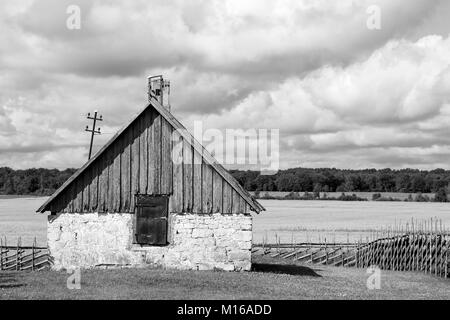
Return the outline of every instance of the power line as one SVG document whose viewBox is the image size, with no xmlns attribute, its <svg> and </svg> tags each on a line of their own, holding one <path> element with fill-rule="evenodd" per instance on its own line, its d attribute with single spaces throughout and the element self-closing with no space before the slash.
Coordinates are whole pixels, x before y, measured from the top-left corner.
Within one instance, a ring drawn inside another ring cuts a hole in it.
<svg viewBox="0 0 450 320">
<path fill-rule="evenodd" d="M 94 138 L 95 133 L 96 134 L 101 134 L 100 128 L 96 129 L 96 122 L 99 121 L 103 121 L 102 116 L 101 114 L 98 118 L 97 115 L 97 111 L 95 111 L 94 114 L 93 118 L 89 112 L 86 119 L 93 120 L 93 128 L 91 129 L 89 129 L 89 125 L 88 127 L 87 125 L 85 131 L 90 132 L 91 132 L 91 136 L 89 154 L 89 158 L 87 159 L 90 159 L 92 154 L 92 150 Z"/>
</svg>

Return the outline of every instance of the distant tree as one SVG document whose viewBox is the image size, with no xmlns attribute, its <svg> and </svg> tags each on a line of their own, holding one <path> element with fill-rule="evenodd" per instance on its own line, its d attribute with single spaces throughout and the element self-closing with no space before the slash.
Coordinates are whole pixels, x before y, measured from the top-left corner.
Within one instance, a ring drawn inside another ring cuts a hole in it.
<svg viewBox="0 0 450 320">
<path fill-rule="evenodd" d="M 375 201 L 381 198 L 382 197 L 380 193 L 376 193 L 372 195 L 372 200 Z"/>
<path fill-rule="evenodd" d="M 395 178 L 395 182 L 396 186 L 395 185 L 396 191 L 397 192 L 408 192 L 410 189 L 411 179 L 409 175 L 410 174 L 404 174 L 402 173 Z"/>
<path fill-rule="evenodd" d="M 319 198 L 320 198 L 320 193 L 322 190 L 322 186 L 318 183 L 316 183 L 313 190 L 314 196 L 314 197 Z"/>
<path fill-rule="evenodd" d="M 274 176 L 264 175 L 260 175 L 256 177 L 254 181 L 255 187 L 256 190 L 265 191 L 277 191 L 277 188 L 275 182 L 275 178 Z"/>
<path fill-rule="evenodd" d="M 301 187 L 297 185 L 296 186 L 296 181 L 295 176 L 286 174 L 280 176 L 278 176 L 275 181 L 277 188 L 278 191 L 300 191 L 302 190 L 297 190 Z"/>
<path fill-rule="evenodd" d="M 8 177 L 5 185 L 5 189 L 4 193 L 8 195 L 11 195 L 16 194 L 16 190 L 14 185 L 14 181 L 12 176 Z"/>
<path fill-rule="evenodd" d="M 420 193 L 425 192 L 426 183 L 424 178 L 419 174 L 417 174 L 413 176 L 412 181 L 412 191 L 417 193 L 418 192 Z"/>
<path fill-rule="evenodd" d="M 285 170 L 281 170 L 273 175 L 262 175 L 257 171 L 250 171 L 230 170 L 230 172 L 244 188 L 250 191 L 274 191 L 297 192 L 312 192 L 316 197 L 318 192 L 356 192 L 356 191 L 377 193 L 382 192 L 435 193 L 439 195 L 436 199 L 442 199 L 443 193 L 442 189 L 448 188 L 450 181 L 450 171 L 441 169 L 428 171 L 413 169 L 403 169 L 399 170 L 385 169 L 342 170 L 334 168 L 318 168 L 314 169 L 304 168 L 292 168 Z M 54 169 L 38 169 L 16 170 L 6 167 L 0 167 L 0 194 L 30 194 L 49 195 L 62 185 L 75 171 L 75 169 L 58 170 Z M 427 201 L 427 197 L 421 195 L 418 199 L 422 201 Z"/>
<path fill-rule="evenodd" d="M 446 188 L 440 188 L 435 194 L 434 202 L 446 202 L 448 201 Z"/>
<path fill-rule="evenodd" d="M 26 187 L 29 193 L 33 194 L 34 193 L 40 189 L 40 182 L 38 178 L 36 177 L 28 177 L 27 181 L 26 182 Z"/>
<path fill-rule="evenodd" d="M 386 192 L 390 192 L 394 191 L 395 185 L 394 175 L 389 171 L 384 171 L 386 172 L 382 172 L 379 179 L 382 190 L 382 191 Z"/>
<path fill-rule="evenodd" d="M 46 195 L 50 195 L 66 181 L 75 171 L 75 169 L 68 169 L 61 171 L 54 169 L 38 169 L 16 170 L 10 168 L 4 167 L 0 169 L 0 194 L 10 194 L 23 195 L 27 194 Z"/>
<path fill-rule="evenodd" d="M 415 197 L 414 201 L 419 202 L 429 202 L 430 200 L 431 199 L 427 196 L 420 193 Z"/>
</svg>

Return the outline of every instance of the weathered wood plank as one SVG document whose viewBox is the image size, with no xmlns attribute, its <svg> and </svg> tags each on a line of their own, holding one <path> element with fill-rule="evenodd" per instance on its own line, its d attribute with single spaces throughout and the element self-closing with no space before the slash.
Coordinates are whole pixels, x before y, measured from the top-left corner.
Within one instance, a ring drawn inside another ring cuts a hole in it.
<svg viewBox="0 0 450 320">
<path fill-rule="evenodd" d="M 202 204 L 203 206 L 202 199 L 202 158 L 200 154 L 194 150 L 194 154 L 193 173 L 193 212 L 197 213 L 201 213 L 202 211 Z"/>
<path fill-rule="evenodd" d="M 114 158 L 114 149 L 112 145 L 111 148 L 107 150 L 108 166 L 108 187 L 107 202 L 105 208 L 105 212 L 109 212 L 111 213 L 115 211 L 113 211 L 114 187 L 114 179 L 113 181 L 114 173 L 114 164 L 113 166 Z"/>
<path fill-rule="evenodd" d="M 174 132 L 173 150 L 172 154 L 173 160 L 173 192 L 171 210 L 173 210 L 172 212 L 180 213 L 183 212 L 183 200 L 184 196 L 183 191 L 183 140 L 181 136 L 178 132 Z"/>
<path fill-rule="evenodd" d="M 81 175 L 80 176 L 82 184 L 83 194 L 83 201 L 82 205 L 81 212 L 89 212 L 89 199 L 90 193 L 89 189 L 90 183 L 90 172 L 89 168 Z"/>
<path fill-rule="evenodd" d="M 66 191 L 62 194 L 63 198 L 63 207 L 61 208 L 61 212 L 67 213 L 70 212 L 70 207 L 69 209 L 71 198 L 71 193 L 69 186 Z"/>
<path fill-rule="evenodd" d="M 66 193 L 60 195 L 60 201 L 59 210 L 57 212 L 59 213 L 64 212 L 64 211 L 67 206 L 67 202 L 66 198 L 67 196 L 67 192 L 64 192 Z"/>
<path fill-rule="evenodd" d="M 172 141 L 172 126 L 164 119 L 162 119 L 161 151 L 162 156 L 161 169 L 161 188 L 160 193 L 168 195 L 172 193 L 172 180 L 173 174 L 172 147 L 171 149 Z"/>
<path fill-rule="evenodd" d="M 152 171 L 152 177 L 149 176 L 149 181 L 151 178 L 153 190 L 148 193 L 156 194 L 160 194 L 161 190 L 161 161 L 162 157 L 161 153 L 162 149 L 161 142 L 162 127 L 161 126 L 162 118 L 160 114 L 154 113 L 154 118 L 152 126 L 152 140 L 150 144 L 149 161 L 149 165 Z"/>
<path fill-rule="evenodd" d="M 53 213 L 58 212 L 62 202 L 61 201 L 61 195 L 57 196 L 54 201 L 50 204 L 49 209 L 50 207 L 50 212 Z"/>
<path fill-rule="evenodd" d="M 150 126 L 151 122 L 151 112 L 147 109 L 144 113 L 139 119 L 140 135 L 139 139 L 140 143 L 139 164 L 139 192 L 142 194 L 146 194 L 148 190 L 148 183 L 147 185 L 148 179 L 148 155 L 149 139 L 150 139 L 149 135 L 149 131 L 148 127 Z"/>
<path fill-rule="evenodd" d="M 203 173 L 202 178 L 203 182 L 202 187 L 202 196 L 203 206 L 202 213 L 208 213 L 206 214 L 212 213 L 213 197 L 213 180 L 212 167 L 206 163 L 203 163 Z"/>
<path fill-rule="evenodd" d="M 98 212 L 107 212 L 108 196 L 108 188 L 109 166 L 110 162 L 108 160 L 108 155 L 109 151 L 107 150 L 102 156 L 99 160 L 100 169 L 98 193 Z"/>
<path fill-rule="evenodd" d="M 83 185 L 82 176 L 81 176 L 73 182 L 75 182 L 75 191 L 76 197 L 74 201 L 74 210 L 73 212 L 77 213 L 81 213 L 83 208 Z"/>
<path fill-rule="evenodd" d="M 75 205 L 74 205 L 76 197 L 76 195 L 75 182 L 73 182 L 68 186 L 69 204 L 68 202 L 67 212 L 74 212 Z"/>
<path fill-rule="evenodd" d="M 232 202 L 233 200 L 232 209 L 232 213 L 240 213 L 240 196 L 233 188 L 232 197 L 233 197 Z"/>
<path fill-rule="evenodd" d="M 147 153 L 148 151 L 148 161 L 147 165 L 148 169 L 146 178 L 148 187 L 146 194 L 155 194 L 155 179 L 156 171 L 155 173 L 154 150 L 155 138 L 154 129 L 155 113 L 153 109 L 150 108 L 148 116 L 148 148 Z"/>
<path fill-rule="evenodd" d="M 68 201 L 67 203 L 67 192 L 60 194 L 59 208 L 56 212 L 60 213 L 65 211 L 64 210 L 67 208 Z"/>
<path fill-rule="evenodd" d="M 65 192 L 66 206 L 63 211 L 64 212 L 68 213 L 73 212 L 73 199 L 74 191 L 72 185 L 74 184 L 68 185 L 67 192 Z"/>
<path fill-rule="evenodd" d="M 193 188 L 193 149 L 191 145 L 183 138 L 183 159 L 184 193 L 184 212 L 193 212 L 193 195 L 194 197 Z"/>
<path fill-rule="evenodd" d="M 120 197 L 121 187 L 121 168 L 120 164 L 121 160 L 121 156 L 122 138 L 118 138 L 113 146 L 113 161 L 112 165 L 113 169 L 112 176 L 112 184 L 110 185 L 112 188 L 112 198 L 108 200 L 113 212 L 120 212 L 121 195 Z"/>
<path fill-rule="evenodd" d="M 223 192 L 222 188 L 223 180 L 221 176 L 214 170 L 213 173 L 213 207 L 212 212 L 215 213 L 221 213 L 223 209 L 222 207 L 223 205 Z"/>
<path fill-rule="evenodd" d="M 89 199 L 89 212 L 97 212 L 98 204 L 98 195 L 99 167 L 99 163 L 100 162 L 96 161 L 91 164 L 90 171 L 90 176 L 91 178 L 89 190 L 90 190 Z"/>
<path fill-rule="evenodd" d="M 121 161 L 121 197 L 120 212 L 130 212 L 131 192 L 131 149 L 132 131 L 129 127 L 124 133 L 123 138 L 119 140 L 121 140 L 123 144 L 122 146 Z"/>
<path fill-rule="evenodd" d="M 140 128 L 138 124 L 135 124 L 133 127 L 131 147 L 131 192 L 130 207 L 130 211 L 134 211 L 135 205 L 135 196 L 140 193 L 139 175 L 140 147 L 139 139 L 140 133 Z"/>
<path fill-rule="evenodd" d="M 239 209 L 239 213 L 246 213 L 246 204 L 245 200 L 241 197 L 240 196 Z"/>
<path fill-rule="evenodd" d="M 231 213 L 233 212 L 232 208 L 233 200 L 233 190 L 229 183 L 228 183 L 225 181 L 223 181 L 223 192 L 222 196 L 223 200 L 223 213 Z"/>
</svg>

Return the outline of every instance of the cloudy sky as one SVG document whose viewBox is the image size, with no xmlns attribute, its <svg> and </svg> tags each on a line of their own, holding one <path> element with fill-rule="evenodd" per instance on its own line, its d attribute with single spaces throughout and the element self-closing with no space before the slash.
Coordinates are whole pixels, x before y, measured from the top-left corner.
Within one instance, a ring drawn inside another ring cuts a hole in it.
<svg viewBox="0 0 450 320">
<path fill-rule="evenodd" d="M 1 0 L 0 8 L 0 165 L 16 168 L 42 167 L 53 168 L 80 167 L 87 159 L 89 136 L 84 130 L 87 123 L 85 113 L 97 109 L 104 115 L 103 136 L 96 137 L 95 150 L 102 145 L 146 103 L 146 76 L 163 73 L 172 83 L 172 112 L 190 129 L 195 121 L 201 119 L 205 128 L 272 128 L 280 130 L 280 167 L 331 167 L 348 168 L 383 167 L 450 168 L 450 1 L 410 0 L 342 0 L 338 1 L 320 0 L 178 0 L 93 1 L 89 0 Z M 81 29 L 67 29 L 67 7 L 77 5 L 81 10 Z M 371 5 L 379 6 L 381 15 L 381 29 L 369 29 L 366 24 L 373 11 L 367 11 Z"/>
</svg>

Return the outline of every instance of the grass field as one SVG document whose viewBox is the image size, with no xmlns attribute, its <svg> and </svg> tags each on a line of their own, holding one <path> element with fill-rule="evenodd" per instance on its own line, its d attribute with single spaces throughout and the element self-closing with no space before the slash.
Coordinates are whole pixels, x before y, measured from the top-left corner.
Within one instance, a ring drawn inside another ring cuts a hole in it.
<svg viewBox="0 0 450 320">
<path fill-rule="evenodd" d="M 409 273 L 382 271 L 380 290 L 369 290 L 365 287 L 368 276 L 365 270 L 324 266 L 294 265 L 284 261 L 278 261 L 272 258 L 254 258 L 254 271 L 243 273 L 159 270 L 153 269 L 93 270 L 81 271 L 81 290 L 68 290 L 66 284 L 68 273 L 47 271 L 39 272 L 0 272 L 0 299 L 450 299 L 450 280 L 441 279 L 419 273 Z"/>
</svg>

